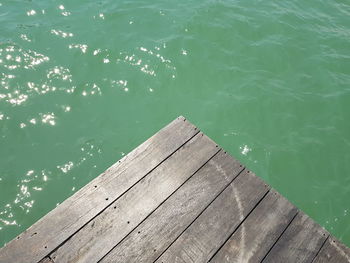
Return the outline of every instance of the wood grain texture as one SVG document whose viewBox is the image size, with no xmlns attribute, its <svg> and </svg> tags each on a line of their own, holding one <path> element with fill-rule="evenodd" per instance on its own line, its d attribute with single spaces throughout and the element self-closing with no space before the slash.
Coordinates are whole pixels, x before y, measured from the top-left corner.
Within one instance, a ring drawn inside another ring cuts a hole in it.
<svg viewBox="0 0 350 263">
<path fill-rule="evenodd" d="M 217 145 L 206 136 L 201 133 L 198 134 L 144 178 L 110 206 L 85 226 L 64 244 L 57 249 L 50 257 L 56 262 L 97 262 L 162 203 L 167 198 L 175 191 L 211 158 L 219 151 Z"/>
<path fill-rule="evenodd" d="M 38 262 L 41 263 L 54 263 L 54 261 L 51 261 L 53 260 L 48 257 L 46 257 L 44 258 Z"/>
<path fill-rule="evenodd" d="M 324 245 L 314 260 L 313 263 L 350 263 L 350 248 L 347 247 L 340 243 L 339 241 L 332 237 L 333 238 L 328 238 Z"/>
<path fill-rule="evenodd" d="M 264 262 L 274 262 L 278 263 L 283 262 L 293 262 L 297 263 L 301 262 L 305 263 L 312 262 L 322 245 L 328 236 L 328 234 L 322 227 L 317 224 L 310 218 L 302 212 L 298 212 L 297 216 L 294 219 L 271 250 L 263 261 Z"/>
<path fill-rule="evenodd" d="M 220 152 L 211 160 L 189 180 L 162 205 L 133 231 L 104 258 L 100 262 L 152 262 L 158 258 L 161 254 L 195 219 L 232 181 L 240 172 L 243 169 L 239 163 L 223 152 Z"/>
<path fill-rule="evenodd" d="M 297 209 L 289 202 L 274 190 L 271 190 L 262 201 L 252 212 L 225 244 L 210 261 L 212 263 L 225 263 L 223 262 L 238 263 L 242 262 L 251 263 L 260 262 L 289 224 L 297 213 Z"/>
<path fill-rule="evenodd" d="M 207 262 L 234 231 L 238 226 L 264 196 L 268 190 L 268 186 L 259 178 L 250 172 L 241 175 L 228 186 L 220 195 L 191 225 L 164 253 L 156 262 L 158 263 L 189 262 Z"/>
<path fill-rule="evenodd" d="M 168 157 L 199 131 L 196 128 L 182 117 L 178 118 L 131 152 L 101 175 L 96 178 L 41 219 L 0 250 L 0 263 L 17 262 L 25 263 L 28 262 L 38 262 L 68 238 L 127 190 Z"/>
</svg>

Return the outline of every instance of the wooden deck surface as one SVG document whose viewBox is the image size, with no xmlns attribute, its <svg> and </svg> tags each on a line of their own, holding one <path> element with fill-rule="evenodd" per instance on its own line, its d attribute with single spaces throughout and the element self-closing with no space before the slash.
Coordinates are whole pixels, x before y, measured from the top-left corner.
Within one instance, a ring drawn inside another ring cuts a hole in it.
<svg viewBox="0 0 350 263">
<path fill-rule="evenodd" d="M 0 263 L 21 262 L 59 263 L 64 262 L 155 262 L 159 263 L 188 262 L 286 262 L 341 263 L 350 262 L 350 249 L 339 242 L 326 231 L 222 149 L 183 117 L 179 117 L 73 195 L 0 250 Z"/>
</svg>

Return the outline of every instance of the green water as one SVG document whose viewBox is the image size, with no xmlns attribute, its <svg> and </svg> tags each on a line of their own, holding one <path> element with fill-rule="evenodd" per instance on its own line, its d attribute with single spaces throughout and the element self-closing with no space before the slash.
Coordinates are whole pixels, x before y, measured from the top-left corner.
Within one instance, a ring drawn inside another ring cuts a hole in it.
<svg viewBox="0 0 350 263">
<path fill-rule="evenodd" d="M 0 0 L 0 246 L 9 241 L 120 158 L 179 115 L 184 115 L 227 150 L 346 244 L 350 245 L 350 10 L 350 0 L 319 1 L 256 1 L 212 0 L 190 1 L 102 0 L 98 1 Z"/>
</svg>

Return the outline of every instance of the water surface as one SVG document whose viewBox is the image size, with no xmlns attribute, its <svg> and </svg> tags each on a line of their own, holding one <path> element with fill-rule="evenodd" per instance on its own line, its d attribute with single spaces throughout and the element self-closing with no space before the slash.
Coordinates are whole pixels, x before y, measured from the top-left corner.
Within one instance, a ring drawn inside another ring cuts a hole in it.
<svg viewBox="0 0 350 263">
<path fill-rule="evenodd" d="M 325 1 L 256 1 L 212 0 L 190 1 L 103 0 L 99 1 L 33 0 L 0 0 L 0 246 L 9 241 L 120 158 L 179 115 L 184 115 L 227 150 L 346 244 L 350 245 L 350 95 L 350 2 L 345 0 Z"/>
</svg>

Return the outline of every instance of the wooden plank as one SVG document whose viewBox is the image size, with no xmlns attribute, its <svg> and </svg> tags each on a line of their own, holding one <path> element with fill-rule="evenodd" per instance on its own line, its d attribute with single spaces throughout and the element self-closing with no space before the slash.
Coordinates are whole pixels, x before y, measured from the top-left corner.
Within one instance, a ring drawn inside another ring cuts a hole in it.
<svg viewBox="0 0 350 263">
<path fill-rule="evenodd" d="M 37 262 L 47 255 L 105 208 L 153 169 L 167 158 L 196 134 L 199 133 L 197 129 L 182 117 L 179 117 L 130 153 L 122 159 L 61 204 L 16 238 L 10 242 L 0 250 L 0 262 L 8 263 L 9 262 Z"/>
<path fill-rule="evenodd" d="M 43 258 L 43 259 L 38 262 L 40 263 L 54 263 L 54 261 L 52 261 L 52 259 L 48 257 L 47 257 Z"/>
<path fill-rule="evenodd" d="M 195 219 L 232 181 L 242 169 L 237 161 L 234 160 L 223 152 L 220 152 L 210 161 L 187 182 L 172 196 L 132 232 L 105 257 L 100 262 L 152 262 L 158 258 L 161 254 Z"/>
<path fill-rule="evenodd" d="M 264 262 L 290 262 L 291 260 L 296 263 L 300 262 L 307 263 L 312 261 L 318 252 L 324 242 L 328 236 L 327 232 L 310 218 L 302 212 L 299 212 L 292 222 L 271 250 L 263 261 Z"/>
<path fill-rule="evenodd" d="M 224 191 L 192 224 L 164 253 L 156 262 L 158 263 L 189 262 L 208 262 L 215 252 L 219 249 L 238 226 L 264 196 L 268 191 L 268 186 L 262 182 L 263 181 L 252 173 L 246 173 L 232 182 Z"/>
<path fill-rule="evenodd" d="M 237 231 L 233 234 L 225 244 L 210 261 L 212 263 L 237 262 L 244 262 L 248 263 L 261 262 L 261 261 L 293 219 L 297 212 L 297 209 L 289 202 L 274 190 L 271 190 L 263 200 L 252 212 L 244 222 L 240 226 Z"/>
<path fill-rule="evenodd" d="M 313 262 L 314 263 L 350 263 L 350 248 L 347 247 L 334 238 L 332 237 L 333 238 L 328 238 L 324 245 L 318 254 Z"/>
<path fill-rule="evenodd" d="M 77 233 L 51 255 L 52 259 L 57 262 L 97 262 L 106 254 L 165 200 L 210 159 L 219 151 L 218 146 L 206 136 L 205 137 L 202 133 L 198 134 L 164 162 L 155 169 L 99 215 L 86 225 Z"/>
</svg>

